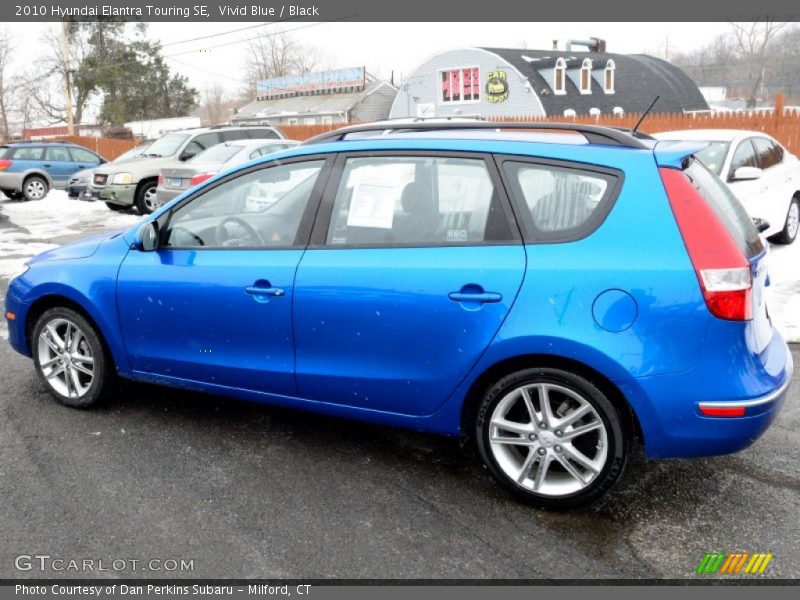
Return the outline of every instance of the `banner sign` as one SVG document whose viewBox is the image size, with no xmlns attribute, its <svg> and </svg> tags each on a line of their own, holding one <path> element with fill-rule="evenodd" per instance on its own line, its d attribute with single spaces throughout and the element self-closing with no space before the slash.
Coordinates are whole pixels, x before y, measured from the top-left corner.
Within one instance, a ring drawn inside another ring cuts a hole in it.
<svg viewBox="0 0 800 600">
<path fill-rule="evenodd" d="M 301 95 L 362 90 L 365 86 L 365 67 L 353 67 L 268 79 L 257 83 L 257 96 L 261 99 Z"/>
</svg>

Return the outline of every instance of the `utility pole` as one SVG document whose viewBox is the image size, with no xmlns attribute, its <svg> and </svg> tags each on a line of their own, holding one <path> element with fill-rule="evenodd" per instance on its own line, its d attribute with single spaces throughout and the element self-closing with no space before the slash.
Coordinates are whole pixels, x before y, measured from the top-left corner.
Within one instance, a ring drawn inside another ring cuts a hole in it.
<svg viewBox="0 0 800 600">
<path fill-rule="evenodd" d="M 62 20 L 62 44 L 63 66 L 65 82 L 66 113 L 67 131 L 70 136 L 74 135 L 73 98 L 72 89 L 72 85 L 70 77 L 71 72 L 70 65 L 69 49 L 68 28 L 68 23 Z"/>
</svg>

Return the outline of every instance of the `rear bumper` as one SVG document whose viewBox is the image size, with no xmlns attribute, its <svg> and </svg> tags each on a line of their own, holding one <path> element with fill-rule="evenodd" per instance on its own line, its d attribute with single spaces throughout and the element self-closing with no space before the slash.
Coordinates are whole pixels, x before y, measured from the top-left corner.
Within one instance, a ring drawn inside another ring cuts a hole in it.
<svg viewBox="0 0 800 600">
<path fill-rule="evenodd" d="M 16 191 L 21 191 L 22 187 L 23 175 L 22 173 L 16 173 L 0 172 L 0 189 Z"/>
<path fill-rule="evenodd" d="M 718 348 L 705 348 L 699 365 L 684 373 L 629 380 L 617 383 L 632 405 L 641 425 L 646 455 L 650 458 L 675 458 L 712 456 L 738 452 L 755 442 L 772 424 L 788 395 L 793 371 L 793 363 L 790 351 L 780 334 L 776 330 L 768 346 L 760 354 L 748 354 L 745 345 L 728 344 L 729 352 L 720 352 Z M 709 416 L 701 412 L 701 408 L 744 409 L 742 416 Z M 724 324 L 722 329 L 736 327 L 732 324 Z"/>
<path fill-rule="evenodd" d="M 186 190 L 177 190 L 171 189 L 161 185 L 159 185 L 156 190 L 156 194 L 157 200 L 162 205 L 172 200 L 184 192 Z"/>
</svg>

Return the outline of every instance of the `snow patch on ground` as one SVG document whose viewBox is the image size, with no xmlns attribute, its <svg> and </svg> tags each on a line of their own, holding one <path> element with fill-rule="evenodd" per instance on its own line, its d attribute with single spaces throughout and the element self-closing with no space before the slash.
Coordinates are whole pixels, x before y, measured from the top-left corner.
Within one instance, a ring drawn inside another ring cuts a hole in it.
<svg viewBox="0 0 800 600">
<path fill-rule="evenodd" d="M 0 225 L 0 279 L 7 279 L 24 265 L 27 260 L 40 253 L 63 244 L 71 238 L 77 239 L 102 230 L 126 228 L 132 226 L 141 218 L 139 214 L 124 212 L 113 212 L 102 202 L 88 202 L 69 199 L 65 191 L 53 190 L 43 200 L 26 202 L 3 199 L 0 203 L 0 211 L 7 220 L 3 219 Z"/>
<path fill-rule="evenodd" d="M 800 235 L 792 245 L 770 245 L 768 259 L 768 270 L 770 285 L 767 289 L 768 297 L 768 307 L 774 325 L 782 334 L 787 342 L 800 343 Z"/>
</svg>

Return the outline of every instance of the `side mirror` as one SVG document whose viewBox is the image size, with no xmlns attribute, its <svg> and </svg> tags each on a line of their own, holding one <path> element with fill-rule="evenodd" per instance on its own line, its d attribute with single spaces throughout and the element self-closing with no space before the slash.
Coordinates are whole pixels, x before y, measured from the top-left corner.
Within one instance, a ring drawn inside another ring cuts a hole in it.
<svg viewBox="0 0 800 600">
<path fill-rule="evenodd" d="M 184 150 L 178 157 L 180 161 L 186 161 L 192 158 L 196 155 L 196 153 L 190 150 Z"/>
<path fill-rule="evenodd" d="M 760 178 L 762 174 L 762 169 L 756 167 L 744 166 L 736 169 L 731 180 L 733 181 L 754 180 Z"/>
<path fill-rule="evenodd" d="M 158 247 L 159 230 L 158 223 L 154 221 L 149 221 L 141 229 L 139 235 L 139 245 L 141 250 L 147 252 L 156 250 Z"/>
</svg>

